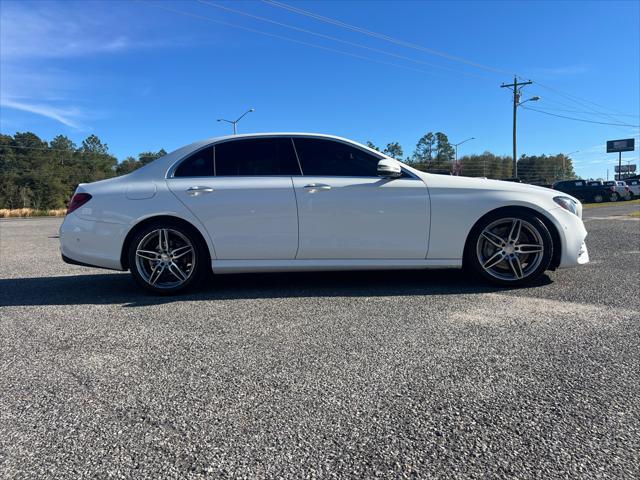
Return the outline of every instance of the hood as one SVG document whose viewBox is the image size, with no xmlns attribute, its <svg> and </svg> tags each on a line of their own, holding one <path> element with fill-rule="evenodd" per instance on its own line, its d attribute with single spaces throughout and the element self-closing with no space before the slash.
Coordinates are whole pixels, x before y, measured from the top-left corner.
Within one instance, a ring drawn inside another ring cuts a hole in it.
<svg viewBox="0 0 640 480">
<path fill-rule="evenodd" d="M 522 183 L 473 177 L 455 176 L 432 174 L 416 170 L 408 166 L 409 170 L 424 180 L 427 186 L 437 186 L 462 189 L 487 190 L 510 192 L 520 192 L 541 195 L 551 198 L 560 195 L 572 198 L 574 201 L 578 202 L 578 200 L 566 193 L 544 187 Z"/>
</svg>

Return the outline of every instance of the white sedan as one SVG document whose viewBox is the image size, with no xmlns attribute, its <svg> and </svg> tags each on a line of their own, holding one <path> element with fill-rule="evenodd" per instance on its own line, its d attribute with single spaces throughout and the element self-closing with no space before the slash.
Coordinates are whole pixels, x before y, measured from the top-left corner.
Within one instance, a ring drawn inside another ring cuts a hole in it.
<svg viewBox="0 0 640 480">
<path fill-rule="evenodd" d="M 68 263 L 130 271 L 140 286 L 157 293 L 175 293 L 193 285 L 210 273 L 268 272 L 338 270 L 464 268 L 500 285 L 520 285 L 530 282 L 547 270 L 580 265 L 589 262 L 585 240 L 587 233 L 581 219 L 582 207 L 579 200 L 553 190 L 517 183 L 424 173 L 353 141 L 329 135 L 298 133 L 272 133 L 219 137 L 185 146 L 125 176 L 78 186 L 60 230 L 61 256 Z"/>
</svg>

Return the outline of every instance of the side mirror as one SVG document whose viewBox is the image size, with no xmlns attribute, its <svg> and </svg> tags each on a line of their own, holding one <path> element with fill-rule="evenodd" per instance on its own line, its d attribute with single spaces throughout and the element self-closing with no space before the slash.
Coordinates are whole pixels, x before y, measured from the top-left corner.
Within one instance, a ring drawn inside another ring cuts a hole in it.
<svg viewBox="0 0 640 480">
<path fill-rule="evenodd" d="M 388 178 L 396 178 L 401 176 L 402 174 L 401 168 L 399 163 L 391 159 L 381 159 L 378 163 L 377 168 L 377 172 L 378 176 Z"/>
</svg>

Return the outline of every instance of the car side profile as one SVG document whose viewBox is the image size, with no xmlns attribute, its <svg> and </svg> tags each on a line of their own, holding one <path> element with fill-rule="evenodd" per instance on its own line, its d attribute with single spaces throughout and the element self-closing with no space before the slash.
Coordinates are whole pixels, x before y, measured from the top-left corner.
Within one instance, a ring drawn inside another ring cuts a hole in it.
<svg viewBox="0 0 640 480">
<path fill-rule="evenodd" d="M 468 268 L 487 280 L 502 285 L 520 285 L 530 282 L 547 270 L 580 265 L 589 261 L 585 240 L 587 233 L 581 219 L 582 207 L 577 199 L 553 190 L 518 183 L 424 173 L 356 142 L 335 136 L 303 133 L 267 133 L 214 138 L 185 146 L 125 176 L 78 186 L 60 230 L 61 256 L 69 263 L 130 271 L 142 288 L 162 294 L 179 292 L 199 282 L 205 275 L 253 272 L 388 269 Z"/>
</svg>

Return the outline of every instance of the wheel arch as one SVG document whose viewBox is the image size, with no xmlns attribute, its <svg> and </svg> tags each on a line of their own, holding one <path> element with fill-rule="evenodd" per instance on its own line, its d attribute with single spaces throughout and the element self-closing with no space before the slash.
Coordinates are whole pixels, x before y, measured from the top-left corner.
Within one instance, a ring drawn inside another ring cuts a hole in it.
<svg viewBox="0 0 640 480">
<path fill-rule="evenodd" d="M 551 236 L 553 244 L 553 249 L 551 261 L 548 269 L 553 270 L 557 269 L 560 263 L 562 250 L 562 245 L 559 232 L 553 221 L 546 215 L 538 210 L 524 206 L 506 206 L 497 208 L 487 212 L 477 220 L 469 231 L 466 237 L 463 255 L 463 267 L 465 264 L 470 251 L 471 240 L 477 229 L 487 218 L 500 214 L 527 213 L 540 219 L 546 226 Z"/>
<path fill-rule="evenodd" d="M 203 234 L 195 225 L 184 219 L 173 215 L 162 214 L 145 218 L 134 225 L 127 234 L 123 243 L 120 256 L 120 260 L 123 270 L 128 270 L 130 266 L 128 259 L 128 253 L 132 240 L 137 232 L 148 225 L 160 221 L 170 221 L 178 224 L 192 233 L 201 245 L 207 256 L 206 260 L 209 265 L 211 265 L 211 253 L 207 242 Z"/>
</svg>

